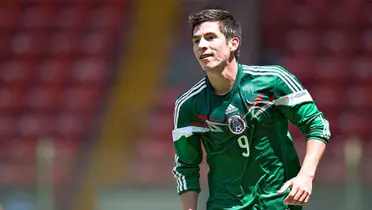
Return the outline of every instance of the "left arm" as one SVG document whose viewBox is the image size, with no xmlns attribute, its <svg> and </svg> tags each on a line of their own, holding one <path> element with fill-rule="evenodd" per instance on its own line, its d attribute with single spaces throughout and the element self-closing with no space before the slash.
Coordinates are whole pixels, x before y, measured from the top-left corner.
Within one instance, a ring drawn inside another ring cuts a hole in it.
<svg viewBox="0 0 372 210">
<path fill-rule="evenodd" d="M 292 189 L 289 195 L 285 198 L 284 203 L 291 205 L 303 205 L 307 203 L 310 197 L 312 189 L 312 182 L 316 172 L 317 167 L 320 161 L 330 137 L 329 123 L 324 117 L 323 113 L 319 111 L 309 93 L 300 83 L 296 77 L 288 73 L 285 69 L 281 68 L 283 74 L 288 77 L 276 78 L 274 89 L 274 93 L 276 97 L 275 105 L 279 107 L 284 116 L 299 128 L 306 136 L 307 141 L 305 157 L 300 171 L 297 176 L 285 183 L 278 193 L 283 193 L 288 188 Z"/>
</svg>

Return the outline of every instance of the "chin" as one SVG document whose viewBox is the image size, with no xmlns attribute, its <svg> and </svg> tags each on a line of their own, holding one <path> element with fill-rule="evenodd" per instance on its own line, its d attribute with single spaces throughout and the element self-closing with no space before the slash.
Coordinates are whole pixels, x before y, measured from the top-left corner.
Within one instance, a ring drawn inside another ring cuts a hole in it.
<svg viewBox="0 0 372 210">
<path fill-rule="evenodd" d="M 216 63 L 208 63 L 206 64 L 201 64 L 201 68 L 202 67 L 204 71 L 209 72 L 214 72 L 218 70 L 219 68 L 220 70 L 219 66 L 222 66 Z"/>
</svg>

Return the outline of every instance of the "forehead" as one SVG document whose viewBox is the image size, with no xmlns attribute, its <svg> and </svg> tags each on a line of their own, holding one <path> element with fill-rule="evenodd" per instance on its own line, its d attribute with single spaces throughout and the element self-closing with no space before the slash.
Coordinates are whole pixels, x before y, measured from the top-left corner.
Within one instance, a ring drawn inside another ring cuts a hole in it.
<svg viewBox="0 0 372 210">
<path fill-rule="evenodd" d="M 215 34 L 221 33 L 220 29 L 220 25 L 219 21 L 206 21 L 208 22 L 204 22 L 196 26 L 195 27 L 193 31 L 193 36 L 200 36 L 204 34 L 211 33 L 217 33 Z"/>
</svg>

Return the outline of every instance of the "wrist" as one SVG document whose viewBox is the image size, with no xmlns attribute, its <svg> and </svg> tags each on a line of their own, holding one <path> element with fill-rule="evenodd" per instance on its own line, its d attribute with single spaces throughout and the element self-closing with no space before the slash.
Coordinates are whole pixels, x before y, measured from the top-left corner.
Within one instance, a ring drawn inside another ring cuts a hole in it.
<svg viewBox="0 0 372 210">
<path fill-rule="evenodd" d="M 301 176 L 308 178 L 309 178 L 313 179 L 315 175 L 315 171 L 314 173 L 310 172 L 304 171 L 301 170 L 298 175 Z"/>
</svg>

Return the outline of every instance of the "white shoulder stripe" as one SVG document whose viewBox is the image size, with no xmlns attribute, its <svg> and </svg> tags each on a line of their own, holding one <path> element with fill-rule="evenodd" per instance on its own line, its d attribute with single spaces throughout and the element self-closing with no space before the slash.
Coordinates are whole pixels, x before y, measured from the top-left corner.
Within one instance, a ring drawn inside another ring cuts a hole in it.
<svg viewBox="0 0 372 210">
<path fill-rule="evenodd" d="M 292 106 L 301 103 L 310 101 L 314 101 L 313 100 L 310 94 L 307 90 L 303 90 L 303 91 L 292 93 L 288 95 L 283 96 L 276 100 L 275 101 L 275 105 L 279 105 Z"/>
<path fill-rule="evenodd" d="M 255 75 L 272 75 L 277 76 L 285 82 L 288 87 L 289 87 L 292 92 L 298 92 L 296 88 L 295 90 L 292 85 L 290 83 L 289 84 L 287 80 L 283 78 L 283 76 L 277 73 L 261 72 L 255 72 L 243 70 L 244 73 L 247 73 Z"/>
<path fill-rule="evenodd" d="M 292 92 L 296 92 L 300 91 L 304 89 L 300 83 L 293 78 L 288 72 L 284 71 L 277 67 L 271 67 L 267 66 L 263 67 L 259 66 L 249 66 L 243 65 L 243 71 L 244 69 L 245 73 L 249 73 L 255 75 L 275 75 L 279 77 L 282 81 L 286 83 L 289 88 L 290 88 Z"/>
<path fill-rule="evenodd" d="M 205 88 L 206 88 L 206 84 L 205 80 L 203 80 L 198 83 L 192 88 L 181 96 L 175 103 L 174 114 L 174 129 L 178 128 L 177 127 L 179 114 L 180 107 L 182 106 L 182 104 L 195 95 L 199 93 Z"/>
<path fill-rule="evenodd" d="M 248 66 L 244 65 L 249 69 L 252 69 L 254 71 L 266 71 L 270 70 L 273 71 L 277 71 L 281 74 L 287 79 L 291 82 L 293 82 L 296 87 L 300 90 L 302 90 L 303 89 L 301 85 L 293 78 L 291 74 L 286 71 L 283 70 L 278 67 L 272 66 L 264 66 L 266 67 L 260 66 Z M 244 69 L 244 66 L 243 67 Z"/>
<path fill-rule="evenodd" d="M 200 87 L 201 82 L 202 83 L 205 83 L 205 78 L 202 79 L 193 86 L 187 91 L 181 95 L 180 96 L 176 101 L 176 102 L 182 100 L 182 98 L 186 97 L 189 93 L 195 89 L 195 88 Z"/>
</svg>

